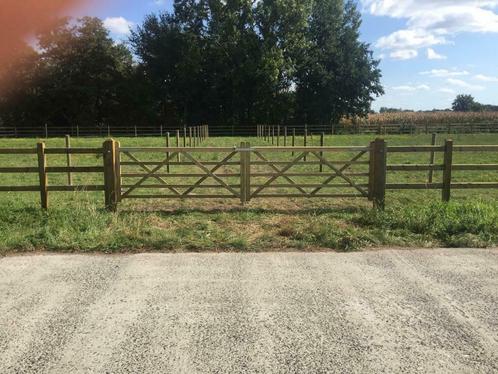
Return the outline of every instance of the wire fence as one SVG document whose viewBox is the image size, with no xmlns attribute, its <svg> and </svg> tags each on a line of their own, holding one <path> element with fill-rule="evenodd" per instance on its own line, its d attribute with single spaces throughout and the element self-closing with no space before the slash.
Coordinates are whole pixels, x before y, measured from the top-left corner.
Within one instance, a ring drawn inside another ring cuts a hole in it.
<svg viewBox="0 0 498 374">
<path fill-rule="evenodd" d="M 182 127 L 166 125 L 104 126 L 81 126 L 77 125 L 67 126 L 42 125 L 36 127 L 14 126 L 0 126 L 0 137 L 9 138 L 38 138 L 61 137 L 67 135 L 74 137 L 164 137 L 168 132 L 172 136 L 178 132 L 185 137 L 189 137 L 189 131 L 209 131 L 209 135 L 216 137 L 228 136 L 238 137 L 271 135 L 278 132 L 290 134 L 294 131 L 296 135 L 313 134 L 374 134 L 378 135 L 393 134 L 409 134 L 413 135 L 420 134 L 445 133 L 449 134 L 474 133 L 498 133 L 498 122 L 484 122 L 480 123 L 434 123 L 416 124 L 412 123 L 390 124 L 342 124 L 320 125 L 248 125 L 240 126 L 221 124 L 216 124 Z M 208 130 L 196 130 L 200 128 Z"/>
</svg>

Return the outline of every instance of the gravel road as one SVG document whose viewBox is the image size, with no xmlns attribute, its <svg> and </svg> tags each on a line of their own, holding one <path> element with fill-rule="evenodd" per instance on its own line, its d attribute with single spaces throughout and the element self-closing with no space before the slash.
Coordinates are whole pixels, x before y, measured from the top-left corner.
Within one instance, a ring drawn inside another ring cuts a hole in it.
<svg viewBox="0 0 498 374">
<path fill-rule="evenodd" d="M 498 373 L 498 250 L 450 249 L 444 250 L 394 250 L 345 254 L 325 253 L 203 254 L 154 254 L 111 256 L 51 255 L 11 257 L 0 258 L 0 373 L 274 373 L 471 372 Z"/>
</svg>

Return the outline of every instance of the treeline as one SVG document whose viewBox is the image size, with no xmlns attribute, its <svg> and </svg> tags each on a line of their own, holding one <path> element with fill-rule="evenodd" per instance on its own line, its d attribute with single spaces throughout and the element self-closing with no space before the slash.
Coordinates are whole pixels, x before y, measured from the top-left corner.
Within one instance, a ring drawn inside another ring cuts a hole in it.
<svg viewBox="0 0 498 374">
<path fill-rule="evenodd" d="M 241 126 L 259 123 L 324 125 L 336 122 L 346 116 L 366 116 L 375 97 L 383 93 L 380 83 L 381 73 L 368 45 L 359 40 L 361 17 L 354 0 L 346 0 L 174 0 L 174 12 L 148 15 L 143 23 L 132 31 L 128 44 L 115 44 L 99 19 L 87 17 L 77 21 L 62 20 L 53 28 L 37 35 L 37 49 L 27 47 L 20 62 L 0 70 L 0 80 L 12 82 L 0 86 L 0 124 L 38 126 L 45 124 L 92 126 L 117 126 L 140 124 L 180 126 L 198 124 L 227 124 Z"/>
</svg>

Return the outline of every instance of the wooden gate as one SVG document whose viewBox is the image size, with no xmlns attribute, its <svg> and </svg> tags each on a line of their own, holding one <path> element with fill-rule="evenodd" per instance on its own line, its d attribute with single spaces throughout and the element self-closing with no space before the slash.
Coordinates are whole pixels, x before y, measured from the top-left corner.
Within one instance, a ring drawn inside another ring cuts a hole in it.
<svg viewBox="0 0 498 374">
<path fill-rule="evenodd" d="M 344 198 L 349 197 L 374 198 L 373 184 L 375 168 L 373 144 L 367 147 L 251 147 L 249 143 L 245 142 L 238 147 L 228 148 L 213 147 L 197 148 L 121 148 L 117 147 L 117 172 L 119 176 L 117 181 L 118 201 L 125 199 L 141 199 L 152 198 L 185 199 L 197 198 L 238 199 L 244 204 L 255 198 Z"/>
<path fill-rule="evenodd" d="M 180 199 L 195 198 L 235 198 L 240 199 L 240 154 L 236 148 L 121 148 L 119 152 L 120 163 L 120 194 L 119 199 L 156 198 Z M 161 159 L 157 161 L 159 154 Z"/>
</svg>

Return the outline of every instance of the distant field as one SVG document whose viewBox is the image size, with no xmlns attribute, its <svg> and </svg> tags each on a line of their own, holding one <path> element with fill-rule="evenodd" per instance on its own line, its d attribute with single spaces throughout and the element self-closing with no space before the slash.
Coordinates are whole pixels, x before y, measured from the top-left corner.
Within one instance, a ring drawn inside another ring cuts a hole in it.
<svg viewBox="0 0 498 374">
<path fill-rule="evenodd" d="M 307 250 L 322 248 L 330 248 L 344 250 L 391 245 L 408 246 L 489 246 L 498 244 L 498 190 L 467 191 L 453 192 L 453 202 L 448 205 L 440 204 L 440 191 L 411 191 L 387 192 L 387 212 L 373 212 L 367 199 L 256 199 L 243 208 L 237 200 L 127 200 L 122 203 L 118 215 L 103 211 L 103 193 L 50 193 L 50 209 L 47 213 L 40 210 L 38 193 L 0 193 L 0 251 L 49 249 L 54 250 L 113 251 L 172 250 L 176 251 L 195 250 L 278 250 L 288 248 Z M 366 146 L 374 137 L 370 135 L 327 136 L 324 143 L 328 146 Z M 498 134 L 452 135 L 456 145 L 471 144 L 498 144 Z M 498 154 L 477 152 L 470 154 L 455 154 L 455 163 L 498 163 Z M 498 182 L 498 172 L 454 172 L 455 182 L 475 181 Z M 430 145 L 430 135 L 385 136 L 389 145 Z M 426 183 L 427 172 L 390 172 L 389 183 Z M 261 138 L 210 138 L 202 146 L 236 146 L 243 140 L 255 145 L 268 145 Z M 166 140 L 159 138 L 118 138 L 122 146 L 164 147 Z M 32 156 L 0 156 L 0 166 L 36 166 L 36 158 Z M 428 163 L 428 154 L 391 154 L 388 163 Z M 37 184 L 37 175 L 2 175 L 1 185 Z M 0 147 L 33 147 L 37 141 L 33 139 L 2 139 Z M 102 144 L 103 138 L 72 138 L 72 147 L 96 147 Z M 74 156 L 73 165 L 101 165 L 102 161 L 94 156 Z M 74 175 L 74 184 L 101 182 L 102 176 Z M 65 166 L 65 156 L 49 156 L 49 166 Z M 66 175 L 52 175 L 49 184 L 65 184 Z M 47 139 L 47 147 L 60 147 L 64 145 L 64 139 Z M 315 136 L 307 145 L 319 145 L 319 139 Z M 284 156 L 276 153 L 271 155 L 274 160 Z M 441 179 L 439 173 L 434 172 L 434 181 Z M 441 135 L 437 142 L 443 143 L 445 137 Z M 343 159 L 350 155 L 338 155 L 334 156 Z M 296 145 L 302 145 L 301 137 Z"/>
<path fill-rule="evenodd" d="M 441 124 L 449 123 L 453 124 L 464 123 L 498 123 L 498 112 L 426 112 L 399 112 L 397 113 L 389 113 L 373 114 L 369 115 L 368 120 L 370 124 Z"/>
</svg>

